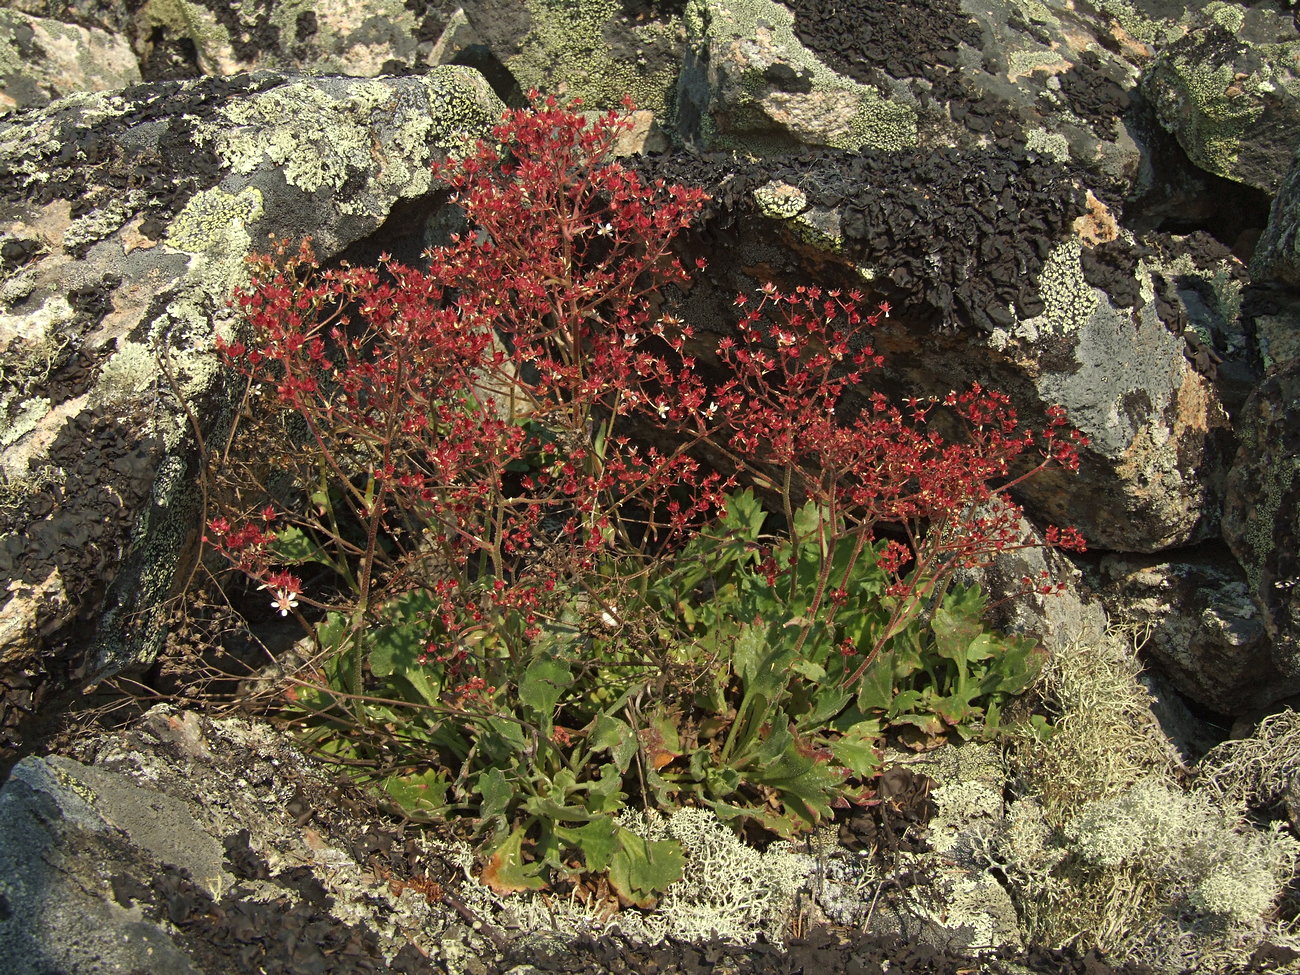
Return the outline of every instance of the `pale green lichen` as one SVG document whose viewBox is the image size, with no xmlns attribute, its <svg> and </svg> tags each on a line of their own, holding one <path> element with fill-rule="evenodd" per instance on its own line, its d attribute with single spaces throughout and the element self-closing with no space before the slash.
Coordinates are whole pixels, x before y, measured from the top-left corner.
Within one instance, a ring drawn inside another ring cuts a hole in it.
<svg viewBox="0 0 1300 975">
<path fill-rule="evenodd" d="M 848 135 L 833 137 L 829 143 L 831 147 L 854 151 L 865 148 L 887 151 L 900 151 L 915 146 L 918 141 L 918 123 L 915 111 L 909 107 L 891 102 L 881 97 L 872 89 L 867 86 L 860 94 L 858 110 L 849 122 Z"/>
<path fill-rule="evenodd" d="M 230 103 L 213 119 L 198 126 L 198 138 L 211 144 L 225 165 L 240 175 L 271 165 L 281 171 L 288 184 L 309 193 L 325 188 L 337 192 L 356 172 L 373 172 L 368 183 L 380 183 L 403 196 L 416 196 L 431 188 L 430 143 L 446 151 L 461 151 L 477 137 L 485 136 L 499 117 L 499 104 L 479 72 L 450 64 L 434 69 L 419 81 L 353 80 L 343 86 L 331 80 L 292 82 Z M 355 199 L 339 198 L 335 203 L 343 213 L 360 213 L 367 207 L 364 190 Z"/>
<path fill-rule="evenodd" d="M 1262 719 L 1250 736 L 1224 742 L 1209 751 L 1197 765 L 1198 787 L 1231 802 L 1263 808 L 1275 805 L 1283 800 L 1292 783 L 1300 774 L 1300 711 L 1289 708 Z"/>
<path fill-rule="evenodd" d="M 189 0 L 148 0 L 135 15 L 141 36 L 148 36 L 156 30 L 161 34 L 181 38 L 187 38 L 194 43 L 200 67 L 206 74 L 221 74 L 223 56 L 231 50 L 231 39 L 228 31 L 211 11 Z"/>
<path fill-rule="evenodd" d="M 1221 0 L 1215 0 L 1207 4 L 1202 13 L 1205 18 L 1223 27 L 1231 33 L 1235 34 L 1241 30 L 1245 22 L 1245 13 L 1240 6 L 1234 3 L 1226 3 Z"/>
<path fill-rule="evenodd" d="M 28 82 L 32 88 L 55 97 L 65 94 L 72 88 L 96 90 L 120 88 L 140 82 L 139 67 L 127 43 L 100 30 L 81 27 L 46 18 L 28 16 L 14 11 L 0 10 L 0 76 L 7 76 L 12 98 L 15 77 Z M 8 110 L 7 99 L 0 92 L 0 115 Z M 32 59 L 24 55 L 33 47 L 39 52 Z"/>
<path fill-rule="evenodd" d="M 1275 902 L 1295 869 L 1300 843 L 1278 830 L 1260 831 L 1247 827 L 1242 815 L 1234 816 L 1202 795 L 1186 793 L 1164 782 L 1150 779 L 1138 783 L 1121 795 L 1085 804 L 1064 830 L 1073 851 L 1087 863 L 1104 868 L 1142 869 L 1165 886 L 1172 898 L 1184 900 L 1196 910 L 1237 924 L 1258 923 Z"/>
<path fill-rule="evenodd" d="M 1293 484 L 1300 469 L 1300 460 L 1279 457 L 1276 462 L 1262 476 L 1263 495 L 1247 523 L 1246 533 L 1253 559 L 1239 560 L 1253 590 L 1260 590 L 1265 565 L 1272 560 L 1277 544 L 1275 528 L 1284 498 L 1291 496 Z M 1243 448 L 1259 447 L 1243 438 Z"/>
<path fill-rule="evenodd" d="M 1149 965 L 1162 975 L 1186 971 L 1218 972 L 1239 969 L 1262 940 L 1294 947 L 1296 939 L 1271 919 L 1272 908 L 1293 873 L 1300 845 L 1275 827 L 1263 830 L 1248 823 L 1238 794 L 1181 786 L 1172 747 L 1152 714 L 1150 696 L 1139 681 L 1141 666 L 1133 649 L 1112 632 L 1094 645 L 1066 647 L 1051 657 L 1039 690 L 1057 713 L 1055 734 L 1045 740 L 1025 735 L 1008 753 L 1009 769 L 1019 797 L 1009 804 L 1006 817 L 989 833 L 982 852 L 1006 879 L 1015 899 L 1027 940 L 1054 946 L 1069 943 Z M 1293 745 L 1295 740 L 1277 736 L 1277 745 Z"/>
<path fill-rule="evenodd" d="M 662 895 L 655 909 L 608 916 L 597 905 L 530 894 L 499 897 L 476 881 L 473 869 L 474 856 L 467 846 L 457 845 L 446 851 L 449 862 L 458 864 L 467 880 L 460 893 L 470 908 L 488 916 L 496 915 L 528 931 L 547 931 L 560 935 L 617 933 L 653 944 L 669 938 L 685 941 L 719 939 L 747 945 L 762 936 L 779 945 L 790 919 L 793 902 L 814 868 L 810 858 L 779 844 L 761 852 L 746 845 L 708 809 L 683 808 L 666 817 L 654 812 L 626 811 L 619 817 L 620 825 L 652 840 L 675 839 L 681 844 L 685 859 L 684 875 Z"/>
<path fill-rule="evenodd" d="M 831 254 L 843 254 L 844 241 L 840 226 L 839 216 L 835 211 L 814 208 L 795 215 L 788 224 L 799 239 L 820 251 Z"/>
<path fill-rule="evenodd" d="M 492 92 L 480 72 L 460 66 L 447 65 L 433 68 L 426 77 L 436 83 L 429 93 L 430 137 L 435 145 L 453 157 L 458 157 L 469 151 L 480 138 L 486 138 L 500 118 L 504 106 Z M 414 138 L 415 126 L 409 126 L 394 137 L 394 145 L 414 149 L 406 140 Z"/>
<path fill-rule="evenodd" d="M 62 484 L 66 478 L 66 472 L 62 469 L 46 464 L 32 471 L 25 468 L 21 470 L 12 470 L 0 463 L 0 511 L 8 512 L 20 509 L 30 496 L 50 486 Z"/>
<path fill-rule="evenodd" d="M 1124 31 L 1142 43 L 1154 45 L 1173 39 L 1181 32 L 1174 23 L 1154 19 L 1141 12 L 1126 0 L 1097 0 L 1096 6 L 1103 12 L 1114 18 Z"/>
<path fill-rule="evenodd" d="M 147 346 L 131 341 L 120 341 L 114 354 L 104 364 L 89 398 L 91 407 L 114 406 L 135 399 L 145 390 L 158 381 L 158 371 L 154 356 Z"/>
<path fill-rule="evenodd" d="M 1234 81 L 1231 65 L 1206 63 L 1194 57 L 1177 57 L 1170 59 L 1166 76 L 1179 96 L 1188 99 L 1194 108 L 1187 125 L 1181 127 L 1181 142 L 1195 162 L 1220 175 L 1231 176 L 1240 152 L 1242 134 L 1264 113 L 1262 100 L 1245 97 L 1230 98 L 1225 93 Z"/>
<path fill-rule="evenodd" d="M 777 181 L 772 181 L 754 190 L 753 197 L 761 213 L 775 219 L 788 220 L 797 216 L 807 208 L 808 202 L 806 195 L 796 187 Z"/>
<path fill-rule="evenodd" d="M 1064 334 L 1079 330 L 1086 324 L 1098 306 L 1099 300 L 1097 292 L 1084 278 L 1081 263 L 1082 248 L 1077 238 L 1070 238 L 1057 245 L 1048 255 L 1040 275 L 1039 292 L 1045 307 L 1043 314 L 1034 320 L 1041 330 Z"/>
<path fill-rule="evenodd" d="M 0 315 L 0 340 L 5 344 L 0 349 L 0 446 L 9 447 L 35 429 L 53 407 L 47 396 L 31 395 L 42 387 L 60 360 L 69 340 L 62 327 L 76 316 L 65 297 L 60 295 L 47 300 L 35 311 L 26 315 Z"/>
<path fill-rule="evenodd" d="M 211 120 L 198 126 L 198 138 L 209 140 L 224 165 L 234 173 L 247 174 L 268 164 L 282 171 L 287 183 L 309 193 L 326 186 L 337 191 L 361 160 L 369 161 L 371 127 L 355 108 L 374 108 L 364 104 L 365 88 L 373 88 L 380 98 L 391 93 L 381 82 L 359 82 L 351 103 L 343 103 L 311 81 L 297 81 L 227 103 Z"/>
<path fill-rule="evenodd" d="M 141 209 L 148 199 L 148 194 L 137 190 L 131 190 L 123 194 L 111 196 L 101 204 L 71 222 L 63 234 L 62 244 L 64 251 L 71 252 L 85 245 L 92 244 L 104 239 L 117 231 Z"/>
<path fill-rule="evenodd" d="M 75 312 L 65 296 L 59 295 L 47 299 L 33 312 L 22 315 L 0 314 L 0 341 L 4 342 L 3 355 L 0 355 L 0 382 L 10 386 L 22 393 L 29 392 L 46 380 L 69 342 L 63 327 L 75 317 Z"/>
<path fill-rule="evenodd" d="M 0 446 L 7 447 L 13 444 L 36 428 L 42 419 L 51 411 L 51 401 L 44 397 L 33 397 L 12 405 L 2 404 L 7 407 L 0 412 Z"/>
<path fill-rule="evenodd" d="M 1039 68 L 1051 65 L 1058 66 L 1062 64 L 1062 55 L 1058 52 L 1042 49 L 1023 49 L 1013 51 L 1008 55 L 1009 75 L 1014 79 L 1024 75 L 1031 74 Z"/>
<path fill-rule="evenodd" d="M 232 195 L 217 187 L 196 193 L 170 224 L 165 238 L 166 243 L 181 250 L 198 253 L 214 250 L 230 240 L 227 232 L 233 223 L 245 228 L 264 214 L 262 192 L 255 187 L 249 186 Z"/>
<path fill-rule="evenodd" d="M 680 44 L 681 22 L 676 17 L 622 28 L 629 40 L 639 46 L 632 52 L 614 52 L 606 39 L 606 30 L 622 10 L 617 0 L 525 0 L 532 21 L 528 33 L 520 40 L 518 53 L 506 58 L 506 65 L 524 89 L 554 90 L 558 79 L 562 79 L 564 95 L 581 98 L 589 108 L 606 109 L 617 108 L 626 94 L 639 106 L 665 118 L 671 109 L 677 69 L 669 63 L 650 71 L 650 59 L 675 51 Z"/>
<path fill-rule="evenodd" d="M 1025 19 L 1031 22 L 1042 24 L 1052 24 L 1057 22 L 1057 18 L 1046 5 L 1038 0 L 1015 0 L 1015 4 Z"/>
<path fill-rule="evenodd" d="M 1070 151 L 1068 140 L 1060 132 L 1050 132 L 1042 128 L 1032 128 L 1026 134 L 1026 150 L 1035 151 L 1061 162 L 1069 161 Z"/>
</svg>

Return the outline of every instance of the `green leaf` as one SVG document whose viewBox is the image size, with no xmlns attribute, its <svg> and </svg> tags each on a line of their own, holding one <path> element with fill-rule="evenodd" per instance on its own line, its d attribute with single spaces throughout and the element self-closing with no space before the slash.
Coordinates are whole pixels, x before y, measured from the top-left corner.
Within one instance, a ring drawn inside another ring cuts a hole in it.
<svg viewBox="0 0 1300 975">
<path fill-rule="evenodd" d="M 296 526 L 290 526 L 276 531 L 276 539 L 270 544 L 269 549 L 275 561 L 285 564 L 317 563 L 329 567 L 334 567 L 334 562 L 322 548 L 309 536 Z"/>
<path fill-rule="evenodd" d="M 409 817 L 431 816 L 446 808 L 449 783 L 441 771 L 431 769 L 421 773 L 389 776 L 379 782 L 379 787 L 389 795 Z"/>
<path fill-rule="evenodd" d="M 894 653 L 890 651 L 882 651 L 867 669 L 860 679 L 857 694 L 856 706 L 861 712 L 888 711 L 893 703 L 894 695 Z"/>
<path fill-rule="evenodd" d="M 478 775 L 475 781 L 474 790 L 482 797 L 478 817 L 483 820 L 504 815 L 516 793 L 515 788 L 500 769 L 488 769 Z"/>
<path fill-rule="evenodd" d="M 592 749 L 608 751 L 620 773 L 627 771 L 632 758 L 636 755 L 638 744 L 636 735 L 628 724 L 607 714 L 601 714 L 597 718 L 588 740 Z"/>
<path fill-rule="evenodd" d="M 671 840 L 652 841 L 620 827 L 618 831 L 619 848 L 609 860 L 609 877 L 611 884 L 620 895 L 636 906 L 647 909 L 653 907 L 658 895 L 684 875 L 684 855 L 679 844 Z"/>
<path fill-rule="evenodd" d="M 618 828 L 613 816 L 603 815 L 579 827 L 555 827 L 555 834 L 582 853 L 584 864 L 589 871 L 602 872 L 608 868 L 612 858 L 619 848 Z"/>
<path fill-rule="evenodd" d="M 983 626 L 979 619 L 968 616 L 945 601 L 945 605 L 936 611 L 931 622 L 931 628 L 935 638 L 935 649 L 941 657 L 965 663 L 967 657 L 967 652 L 972 642 L 983 635 Z"/>
<path fill-rule="evenodd" d="M 879 770 L 881 759 L 877 746 L 881 735 L 881 727 L 878 721 L 870 720 L 860 722 L 847 729 L 839 739 L 829 745 L 830 749 L 839 764 L 849 769 L 860 778 L 869 778 Z"/>
<path fill-rule="evenodd" d="M 345 614 L 335 611 L 330 611 L 316 627 L 316 637 L 322 648 L 328 653 L 336 653 L 343 649 L 343 642 L 348 632 L 348 619 Z"/>
<path fill-rule="evenodd" d="M 794 532 L 802 538 L 812 537 L 818 539 L 823 538 L 826 532 L 829 516 L 825 509 L 810 501 L 802 507 L 795 513 L 793 522 Z"/>
<path fill-rule="evenodd" d="M 518 691 L 519 699 L 544 721 L 548 721 L 552 718 L 556 704 L 572 684 L 572 675 L 567 664 L 555 659 L 538 658 L 529 665 L 519 685 Z"/>
<path fill-rule="evenodd" d="M 593 818 L 593 814 L 584 807 L 566 805 L 549 798 L 537 796 L 530 796 L 525 799 L 521 805 L 527 813 L 540 816 L 556 822 L 574 822 L 583 823 L 588 822 Z"/>
<path fill-rule="evenodd" d="M 726 503 L 726 512 L 720 523 L 744 541 L 757 541 L 767 516 L 751 488 L 728 496 Z"/>
<path fill-rule="evenodd" d="M 546 886 L 545 880 L 539 875 L 545 864 L 539 863 L 526 863 L 523 858 L 522 845 L 525 831 L 517 827 L 489 856 L 481 877 L 483 883 L 499 895 L 540 889 Z"/>
</svg>

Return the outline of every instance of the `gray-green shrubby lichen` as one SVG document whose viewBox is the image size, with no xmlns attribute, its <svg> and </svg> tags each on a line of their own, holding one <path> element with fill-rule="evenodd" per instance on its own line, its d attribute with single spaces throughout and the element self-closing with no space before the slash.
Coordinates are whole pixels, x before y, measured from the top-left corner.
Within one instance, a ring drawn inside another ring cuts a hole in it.
<svg viewBox="0 0 1300 975">
<path fill-rule="evenodd" d="M 1165 886 L 1169 895 L 1200 912 L 1237 924 L 1257 923 L 1276 901 L 1295 868 L 1300 843 L 1276 829 L 1265 831 L 1250 829 L 1241 815 L 1235 816 L 1203 795 L 1186 792 L 1157 779 L 1145 779 L 1117 796 L 1086 802 L 1064 830 L 1071 849 L 1082 861 L 1099 868 L 1122 868 L 1144 872 Z"/>
<path fill-rule="evenodd" d="M 685 854 L 685 875 L 662 895 L 653 911 L 625 912 L 611 918 L 597 914 L 589 904 L 523 894 L 500 899 L 474 878 L 472 851 L 458 843 L 447 851 L 449 861 L 458 864 L 467 882 L 460 895 L 472 909 L 488 915 L 501 915 L 526 930 L 548 930 L 561 934 L 618 932 L 653 944 L 669 937 L 681 940 L 723 939 L 737 943 L 751 943 L 760 936 L 780 944 L 797 892 L 804 887 L 814 866 L 810 858 L 778 843 L 761 852 L 746 845 L 708 809 L 683 808 L 666 817 L 653 811 L 626 810 L 620 817 L 620 825 L 652 840 L 677 839 Z"/>
</svg>

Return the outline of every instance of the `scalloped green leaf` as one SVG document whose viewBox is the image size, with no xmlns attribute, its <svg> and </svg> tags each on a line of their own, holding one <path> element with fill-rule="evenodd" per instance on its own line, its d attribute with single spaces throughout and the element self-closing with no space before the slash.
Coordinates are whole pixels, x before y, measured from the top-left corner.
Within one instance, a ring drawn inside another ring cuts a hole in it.
<svg viewBox="0 0 1300 975">
<path fill-rule="evenodd" d="M 609 861 L 609 877 L 611 885 L 625 899 L 636 906 L 647 909 L 654 906 L 658 896 L 684 875 L 685 858 L 680 844 L 673 840 L 649 840 L 621 826 L 618 830 L 619 847 Z"/>
</svg>

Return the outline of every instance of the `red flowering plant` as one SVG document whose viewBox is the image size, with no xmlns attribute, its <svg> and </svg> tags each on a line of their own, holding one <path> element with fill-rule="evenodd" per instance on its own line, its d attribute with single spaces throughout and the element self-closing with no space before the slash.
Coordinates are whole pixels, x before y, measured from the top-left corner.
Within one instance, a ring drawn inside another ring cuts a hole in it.
<svg viewBox="0 0 1300 975">
<path fill-rule="evenodd" d="M 507 113 L 492 142 L 435 169 L 465 214 L 466 232 L 425 254 L 429 266 L 319 269 L 307 244 L 253 259 L 250 285 L 235 298 L 247 327 L 220 350 L 247 383 L 237 443 L 215 466 L 211 492 L 222 508 L 206 525 L 209 543 L 307 626 L 319 655 L 296 677 L 288 695 L 321 750 L 367 773 L 408 816 L 431 817 L 466 809 L 492 837 L 484 878 L 499 890 L 528 889 L 592 874 L 605 877 L 625 902 L 646 904 L 681 872 L 680 850 L 634 837 L 615 816 L 630 801 L 671 805 L 692 794 L 725 816 L 752 818 L 787 834 L 860 793 L 875 769 L 875 744 L 886 723 L 925 723 L 932 732 L 973 727 L 1029 676 L 1028 647 L 986 632 L 978 593 L 945 591 L 952 572 L 1024 543 L 1005 492 L 1048 462 L 1074 466 L 1076 441 L 1055 412 L 1041 436 L 1023 432 L 1005 398 L 977 387 L 941 402 L 909 400 L 906 414 L 878 395 L 848 402 L 879 359 L 866 336 L 888 305 L 863 317 L 860 294 L 766 288 L 714 357 L 724 378 L 707 379 L 691 354 L 699 339 L 660 307 L 664 287 L 689 281 L 671 246 L 700 210 L 702 191 L 646 180 L 611 158 L 625 121 L 614 112 L 593 118 L 534 94 L 530 108 Z M 926 424 L 933 409 L 947 410 L 966 424 L 965 438 L 949 443 Z M 1036 450 L 1042 462 L 1013 476 L 1016 459 Z M 753 491 L 773 501 L 770 518 Z"/>
</svg>

